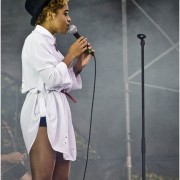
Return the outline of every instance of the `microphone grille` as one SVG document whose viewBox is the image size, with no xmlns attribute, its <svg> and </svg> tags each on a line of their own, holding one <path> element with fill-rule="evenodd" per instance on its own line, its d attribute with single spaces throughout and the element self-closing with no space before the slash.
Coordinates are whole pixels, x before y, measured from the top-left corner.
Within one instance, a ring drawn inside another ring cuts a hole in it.
<svg viewBox="0 0 180 180">
<path fill-rule="evenodd" d="M 70 33 L 74 33 L 73 34 L 77 32 L 77 27 L 74 25 L 70 25 L 69 28 L 68 32 Z"/>
</svg>

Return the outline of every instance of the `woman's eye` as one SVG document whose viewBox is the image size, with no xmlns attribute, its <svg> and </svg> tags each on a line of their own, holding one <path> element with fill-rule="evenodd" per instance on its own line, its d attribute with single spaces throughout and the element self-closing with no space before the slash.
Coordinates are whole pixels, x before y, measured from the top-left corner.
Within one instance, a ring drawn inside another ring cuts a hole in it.
<svg viewBox="0 0 180 180">
<path fill-rule="evenodd" d="M 70 14 L 68 13 L 64 13 L 65 16 L 68 16 Z"/>
</svg>

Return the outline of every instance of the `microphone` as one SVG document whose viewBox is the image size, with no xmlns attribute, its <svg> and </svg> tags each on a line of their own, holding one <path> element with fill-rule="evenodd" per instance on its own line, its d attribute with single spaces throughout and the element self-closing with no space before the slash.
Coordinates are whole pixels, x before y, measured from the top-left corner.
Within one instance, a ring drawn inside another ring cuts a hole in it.
<svg viewBox="0 0 180 180">
<path fill-rule="evenodd" d="M 70 25 L 69 28 L 68 32 L 74 35 L 76 39 L 80 38 L 82 36 L 78 33 L 77 28 L 75 25 Z M 88 49 L 87 48 L 87 52 L 90 54 L 94 56 L 94 52 L 92 50 Z"/>
</svg>

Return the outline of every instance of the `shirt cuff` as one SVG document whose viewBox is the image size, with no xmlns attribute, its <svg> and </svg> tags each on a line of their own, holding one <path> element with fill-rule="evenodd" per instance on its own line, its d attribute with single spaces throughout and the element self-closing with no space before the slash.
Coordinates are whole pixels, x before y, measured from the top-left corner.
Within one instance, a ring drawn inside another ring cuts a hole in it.
<svg viewBox="0 0 180 180">
<path fill-rule="evenodd" d="M 82 89 L 82 82 L 80 74 L 76 76 L 73 70 L 73 68 L 72 66 L 69 70 L 69 72 L 72 82 L 73 82 L 71 90 Z"/>
</svg>

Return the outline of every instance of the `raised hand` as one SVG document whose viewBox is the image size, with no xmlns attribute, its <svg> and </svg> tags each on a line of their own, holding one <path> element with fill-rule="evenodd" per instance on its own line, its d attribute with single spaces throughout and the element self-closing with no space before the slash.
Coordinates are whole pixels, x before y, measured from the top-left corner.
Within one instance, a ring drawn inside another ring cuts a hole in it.
<svg viewBox="0 0 180 180">
<path fill-rule="evenodd" d="M 88 44 L 87 39 L 83 37 L 81 37 L 75 41 L 70 47 L 67 54 L 64 59 L 63 62 L 69 67 L 75 58 L 79 56 L 86 51 L 88 47 L 87 48 Z"/>
<path fill-rule="evenodd" d="M 86 50 L 85 52 L 79 55 L 77 59 L 77 61 L 73 68 L 76 75 L 76 77 L 89 62 L 92 56 L 93 55 L 89 54 Z M 88 44 L 88 50 L 89 48 L 92 52 L 96 52 L 93 50 L 92 51 L 92 46 L 90 46 L 89 42 Z"/>
</svg>

